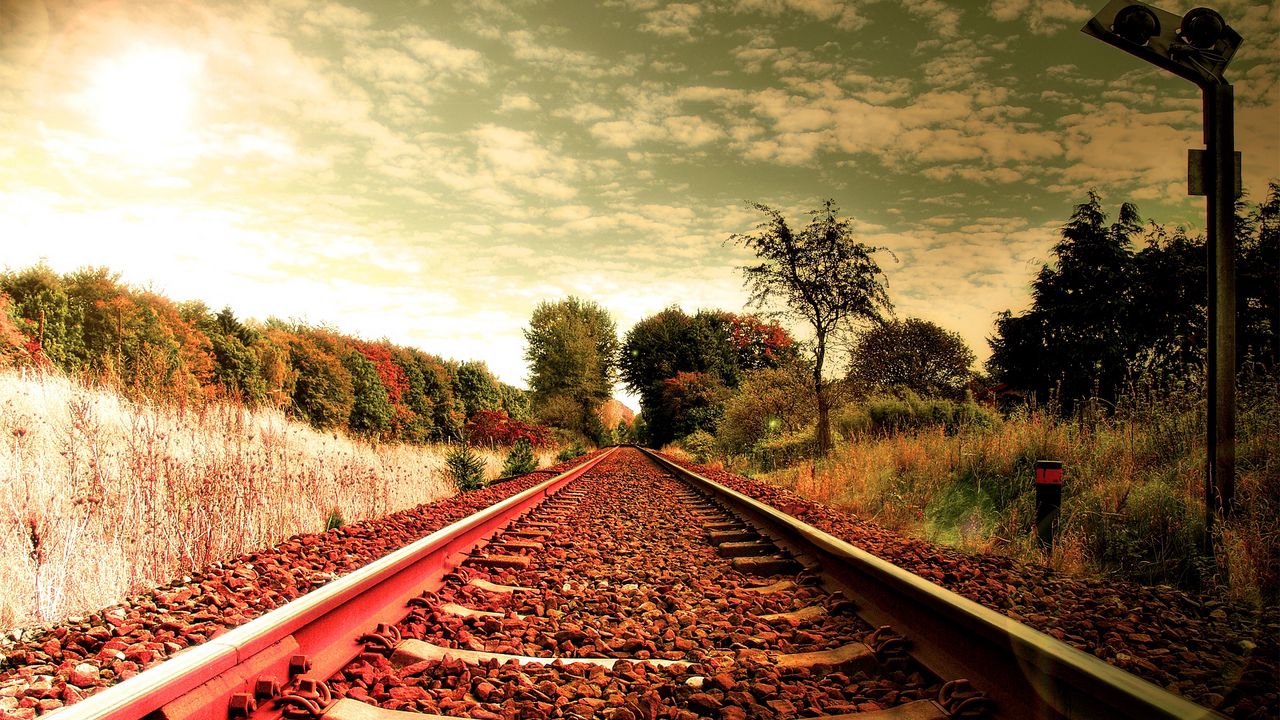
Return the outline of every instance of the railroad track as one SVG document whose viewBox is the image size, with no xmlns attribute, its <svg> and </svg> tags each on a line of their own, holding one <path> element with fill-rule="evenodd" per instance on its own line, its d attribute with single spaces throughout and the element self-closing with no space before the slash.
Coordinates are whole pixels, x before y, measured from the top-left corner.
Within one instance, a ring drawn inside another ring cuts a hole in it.
<svg viewBox="0 0 1280 720">
<path fill-rule="evenodd" d="M 942 720 L 946 718 L 1197 718 L 1220 716 L 858 550 L 847 543 L 653 454 L 626 447 L 612 449 L 143 673 L 51 715 L 58 720 L 85 718 L 325 718 L 329 720 L 426 720 L 440 718 L 864 718 L 868 720 Z"/>
</svg>

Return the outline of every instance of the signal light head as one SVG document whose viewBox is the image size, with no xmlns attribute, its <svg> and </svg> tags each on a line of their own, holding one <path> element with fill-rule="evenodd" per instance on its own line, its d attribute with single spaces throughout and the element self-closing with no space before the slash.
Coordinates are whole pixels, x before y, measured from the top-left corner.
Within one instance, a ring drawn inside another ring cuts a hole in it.
<svg viewBox="0 0 1280 720">
<path fill-rule="evenodd" d="M 1120 37 L 1136 45 L 1145 46 L 1151 38 L 1159 35 L 1161 31 L 1159 19 L 1150 9 L 1142 5 L 1129 5 L 1122 9 L 1116 14 L 1111 30 Z"/>
<path fill-rule="evenodd" d="M 1226 23 L 1220 14 L 1209 8 L 1200 7 L 1191 10 L 1183 18 L 1178 34 L 1183 41 L 1200 50 L 1208 50 L 1213 48 L 1222 36 L 1226 27 Z"/>
</svg>

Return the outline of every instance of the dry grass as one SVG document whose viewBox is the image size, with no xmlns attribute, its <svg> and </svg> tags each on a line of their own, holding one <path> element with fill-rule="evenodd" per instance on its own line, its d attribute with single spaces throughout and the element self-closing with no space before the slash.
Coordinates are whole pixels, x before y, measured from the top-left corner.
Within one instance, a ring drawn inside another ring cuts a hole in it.
<svg viewBox="0 0 1280 720">
<path fill-rule="evenodd" d="M 1217 565 L 1199 556 L 1203 529 L 1204 404 L 1187 403 L 1180 412 L 1172 402 L 1118 415 L 1116 419 L 1096 423 L 1062 421 L 1047 413 L 1020 413 L 991 428 L 966 428 L 948 436 L 939 430 L 891 436 L 858 435 L 841 442 L 828 458 L 817 463 L 806 461 L 763 477 L 811 499 L 849 510 L 890 527 L 970 550 L 1003 553 L 1077 574 L 1112 575 L 1145 582 L 1162 582 L 1192 587 L 1214 585 L 1232 597 L 1261 603 L 1275 598 L 1280 590 L 1280 452 L 1280 405 L 1274 390 L 1263 390 L 1241 408 L 1238 439 L 1237 518 L 1219 526 Z M 1063 460 L 1066 470 L 1062 516 L 1054 552 L 1046 559 L 1032 541 L 1034 509 L 1033 467 L 1037 459 Z"/>
<path fill-rule="evenodd" d="M 83 610 L 103 606 L 141 588 L 171 579 L 185 570 L 271 544 L 296 533 L 322 531 L 334 510 L 347 522 L 379 516 L 455 493 L 443 467 L 446 448 L 371 444 L 290 422 L 280 412 L 213 404 L 196 408 L 160 407 L 134 404 L 108 391 L 90 388 L 60 376 L 0 373 L 0 627 L 49 621 Z M 503 454 L 481 450 L 492 479 L 502 467 Z"/>
</svg>

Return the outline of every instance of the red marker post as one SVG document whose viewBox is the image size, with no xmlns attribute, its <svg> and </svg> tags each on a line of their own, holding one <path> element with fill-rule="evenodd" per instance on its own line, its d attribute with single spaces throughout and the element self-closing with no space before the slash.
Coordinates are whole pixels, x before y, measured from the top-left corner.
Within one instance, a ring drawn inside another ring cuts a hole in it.
<svg viewBox="0 0 1280 720">
<path fill-rule="evenodd" d="M 1035 523 L 1038 543 L 1043 551 L 1052 552 L 1054 535 L 1060 512 L 1063 476 L 1063 463 L 1059 461 L 1037 461 L 1035 466 L 1036 500 Z"/>
</svg>

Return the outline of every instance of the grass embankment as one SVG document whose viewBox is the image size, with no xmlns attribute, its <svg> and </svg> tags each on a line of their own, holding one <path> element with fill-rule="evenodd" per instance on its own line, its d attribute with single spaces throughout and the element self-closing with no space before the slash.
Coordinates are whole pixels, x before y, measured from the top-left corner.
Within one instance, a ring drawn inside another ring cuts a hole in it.
<svg viewBox="0 0 1280 720">
<path fill-rule="evenodd" d="M 53 620 L 76 612 L 107 605 L 145 586 L 170 580 L 184 570 L 272 544 L 295 533 L 323 531 L 328 524 L 376 517 L 452 494 L 455 490 L 445 470 L 446 447 L 374 444 L 290 422 L 279 411 L 214 404 L 191 407 L 137 405 L 110 391 L 92 388 L 57 375 L 24 375 L 8 372 L 0 374 L 0 628 Z M 480 450 L 489 479 L 497 476 L 504 460 L 501 452 Z"/>
<path fill-rule="evenodd" d="M 1104 420 L 1062 420 L 1052 413 L 1023 411 L 997 422 L 961 425 L 948 432 L 939 427 L 898 434 L 856 433 L 842 441 L 825 461 L 807 461 L 760 476 L 806 497 L 841 508 L 911 534 L 974 551 L 999 552 L 1075 574 L 1112 576 L 1141 582 L 1173 584 L 1192 589 L 1213 586 L 1240 600 L 1275 603 L 1280 589 L 1280 391 L 1272 384 L 1243 391 L 1238 428 L 1237 517 L 1219 527 L 1217 564 L 1202 556 L 1199 548 L 1204 529 L 1204 404 L 1195 400 L 1151 399 L 1141 408 L 1122 408 Z M 1062 460 L 1066 466 L 1063 505 L 1055 548 L 1047 559 L 1033 542 L 1034 466 L 1037 459 Z"/>
</svg>

